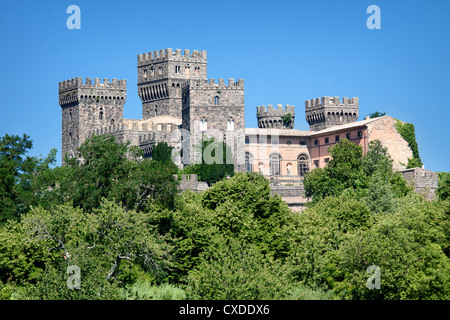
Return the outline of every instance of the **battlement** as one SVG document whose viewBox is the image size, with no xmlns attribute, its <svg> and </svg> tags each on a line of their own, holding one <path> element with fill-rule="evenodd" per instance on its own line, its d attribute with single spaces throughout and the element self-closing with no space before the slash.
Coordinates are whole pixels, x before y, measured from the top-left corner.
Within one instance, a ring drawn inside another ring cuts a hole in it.
<svg viewBox="0 0 450 320">
<path fill-rule="evenodd" d="M 198 50 L 193 50 L 191 54 L 190 49 L 185 49 L 183 56 L 181 53 L 182 49 L 176 49 L 174 52 L 172 48 L 167 48 L 167 49 L 156 51 L 140 54 L 137 57 L 138 62 L 138 66 L 147 65 L 153 63 L 172 60 L 177 61 L 203 62 L 207 62 L 207 51 L 203 50 L 199 52 Z"/>
<path fill-rule="evenodd" d="M 325 97 L 308 100 L 305 101 L 305 108 L 308 109 L 322 107 L 358 107 L 359 105 L 359 99 L 358 97 L 354 97 L 349 99 L 348 97 L 343 97 L 342 101 L 338 98 L 340 97 L 335 97 L 325 96 Z"/>
<path fill-rule="evenodd" d="M 211 78 L 207 80 L 193 80 L 187 81 L 183 84 L 182 88 L 199 89 L 211 89 L 215 90 L 224 89 L 222 90 L 231 89 L 244 89 L 244 79 L 240 78 L 236 82 L 234 78 L 228 78 L 228 84 L 225 83 L 225 79 L 219 78 L 217 82 L 212 78 Z"/>
<path fill-rule="evenodd" d="M 269 105 L 268 104 L 267 109 L 265 105 L 259 106 L 257 108 L 257 115 L 259 116 L 266 115 L 268 116 L 275 115 L 273 116 L 286 114 L 290 113 L 292 115 L 296 114 L 295 113 L 295 107 L 292 105 L 287 105 L 286 104 L 284 108 L 282 104 L 277 104 L 275 109 L 273 105 Z"/>
<path fill-rule="evenodd" d="M 124 132 L 127 128 L 123 123 L 119 123 L 121 124 L 106 126 L 100 128 L 92 129 L 91 129 L 89 133 L 90 136 L 94 134 L 96 135 L 113 134 L 120 133 Z"/>
<path fill-rule="evenodd" d="M 80 77 L 75 78 L 59 82 L 59 92 L 62 92 L 80 88 L 104 88 L 119 89 L 126 90 L 126 79 L 119 80 L 114 77 L 111 81 L 107 78 L 104 78 L 102 83 L 99 78 L 95 78 L 92 84 L 92 78 L 89 77 L 85 79 L 85 83 L 83 83 L 83 79 Z"/>
</svg>

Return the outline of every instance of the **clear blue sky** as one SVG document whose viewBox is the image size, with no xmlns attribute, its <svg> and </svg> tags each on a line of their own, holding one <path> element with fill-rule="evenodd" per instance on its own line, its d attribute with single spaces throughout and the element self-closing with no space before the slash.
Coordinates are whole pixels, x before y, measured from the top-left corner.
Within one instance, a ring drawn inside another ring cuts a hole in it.
<svg viewBox="0 0 450 320">
<path fill-rule="evenodd" d="M 375 0 L 255 1 L 235 0 L 221 1 L 131 1 L 81 1 L 1 1 L 0 23 L 1 103 L 0 134 L 29 134 L 34 142 L 33 155 L 46 155 L 53 146 L 61 151 L 61 111 L 58 101 L 58 82 L 75 77 L 112 78 L 127 79 L 128 93 L 124 113 L 125 118 L 141 118 L 141 105 L 137 92 L 137 54 L 166 48 L 198 50 L 208 50 L 208 78 L 245 78 L 246 127 L 256 127 L 256 106 L 271 104 L 290 104 L 296 106 L 295 128 L 306 131 L 308 126 L 304 118 L 304 100 L 323 96 L 360 97 L 360 121 L 369 113 L 377 110 L 407 122 L 414 123 L 421 156 L 426 168 L 435 171 L 449 171 L 450 81 L 450 1 Z M 381 8 L 381 30 L 370 30 L 366 27 L 367 7 L 374 4 Z M 66 8 L 73 3 L 81 8 L 81 30 L 68 30 Z M 62 156 L 58 152 L 58 165 Z"/>
</svg>

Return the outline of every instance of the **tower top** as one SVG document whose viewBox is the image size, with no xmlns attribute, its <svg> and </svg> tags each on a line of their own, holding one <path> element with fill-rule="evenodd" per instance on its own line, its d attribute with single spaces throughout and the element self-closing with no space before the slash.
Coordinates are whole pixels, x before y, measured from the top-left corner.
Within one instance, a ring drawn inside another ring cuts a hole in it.
<svg viewBox="0 0 450 320">
<path fill-rule="evenodd" d="M 83 99 L 89 99 L 89 101 L 120 100 L 125 102 L 126 96 L 126 79 L 119 80 L 115 78 L 111 81 L 107 78 L 104 78 L 102 83 L 99 78 L 95 78 L 93 83 L 91 78 L 86 78 L 84 83 L 81 77 L 75 78 L 59 82 L 59 102 L 61 106 L 77 103 Z"/>
<path fill-rule="evenodd" d="M 295 111 L 295 107 L 292 105 L 287 105 L 283 108 L 283 104 L 278 104 L 274 109 L 274 105 L 267 105 L 267 109 L 265 105 L 257 106 L 257 110 L 258 128 L 277 128 L 292 129 L 294 125 Z"/>
<path fill-rule="evenodd" d="M 138 63 L 138 67 L 154 63 L 166 61 L 173 61 L 196 62 L 207 62 L 207 51 L 203 50 L 199 52 L 198 50 L 193 50 L 191 54 L 190 49 L 185 49 L 183 56 L 181 53 L 182 49 L 176 49 L 174 52 L 172 48 L 167 48 L 167 49 L 156 51 L 140 54 L 137 57 Z"/>
<path fill-rule="evenodd" d="M 325 97 L 308 100 L 305 101 L 305 113 L 306 119 L 310 127 L 310 130 L 315 131 L 325 129 L 334 126 L 354 122 L 357 120 L 359 113 L 359 98 L 355 97 L 351 98 L 343 97 L 342 102 L 339 97 L 323 96 Z"/>
<path fill-rule="evenodd" d="M 59 93 L 75 89 L 82 88 L 93 89 L 93 88 L 116 89 L 126 89 L 126 79 L 118 80 L 117 78 L 113 78 L 111 82 L 108 78 L 104 78 L 102 83 L 99 78 L 95 78 L 92 84 L 92 78 L 89 77 L 85 79 L 85 83 L 83 85 L 83 81 L 82 77 L 74 78 L 60 82 L 59 83 Z"/>
</svg>

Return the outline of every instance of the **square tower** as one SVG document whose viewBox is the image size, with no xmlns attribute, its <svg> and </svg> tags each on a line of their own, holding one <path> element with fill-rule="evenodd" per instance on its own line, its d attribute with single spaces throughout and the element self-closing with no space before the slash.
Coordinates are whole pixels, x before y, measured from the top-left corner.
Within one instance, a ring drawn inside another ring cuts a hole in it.
<svg viewBox="0 0 450 320">
<path fill-rule="evenodd" d="M 185 82 L 182 88 L 182 127 L 183 131 L 182 135 L 183 161 L 184 165 L 201 162 L 201 158 L 198 159 L 199 154 L 194 152 L 193 145 L 199 145 L 203 136 L 209 137 L 213 137 L 219 142 L 224 141 L 232 150 L 232 154 L 235 166 L 235 171 L 242 171 L 244 168 L 245 146 L 245 113 L 244 90 L 244 79 L 239 79 L 235 81 L 231 77 L 226 85 L 223 79 L 219 79 L 217 83 L 213 78 L 208 81 L 198 80 L 192 80 Z"/>
<path fill-rule="evenodd" d="M 70 158 L 76 156 L 77 148 L 90 136 L 93 129 L 98 129 L 108 127 L 112 132 L 114 128 L 118 128 L 122 122 L 123 118 L 123 107 L 126 100 L 126 80 L 122 80 L 112 79 L 112 83 L 108 79 L 104 79 L 102 84 L 99 78 L 95 78 L 93 84 L 91 78 L 87 78 L 84 84 L 80 76 L 79 77 L 64 81 L 59 82 L 59 103 L 62 109 L 62 161 L 64 164 L 64 158 L 67 153 Z"/>
<path fill-rule="evenodd" d="M 184 50 L 184 55 L 181 54 L 181 49 L 176 49 L 175 53 L 171 48 L 138 55 L 138 92 L 142 102 L 142 111 L 143 119 L 164 115 L 168 115 L 181 118 L 181 87 L 182 83 L 189 79 L 202 80 L 207 80 L 207 58 L 206 51 L 201 51 L 193 50 L 191 54 L 189 50 Z"/>
</svg>

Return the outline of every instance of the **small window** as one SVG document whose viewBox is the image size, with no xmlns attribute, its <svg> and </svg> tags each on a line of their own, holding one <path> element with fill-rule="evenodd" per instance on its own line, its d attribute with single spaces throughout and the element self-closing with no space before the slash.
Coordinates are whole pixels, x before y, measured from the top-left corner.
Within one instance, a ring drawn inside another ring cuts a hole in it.
<svg viewBox="0 0 450 320">
<path fill-rule="evenodd" d="M 300 140 L 299 144 L 302 145 L 306 145 L 306 141 L 302 140 Z"/>
<path fill-rule="evenodd" d="M 314 164 L 315 168 L 319 168 L 319 160 L 314 160 Z"/>
<path fill-rule="evenodd" d="M 351 133 L 346 133 L 346 139 L 350 140 L 351 138 Z"/>
<path fill-rule="evenodd" d="M 327 137 L 325 137 L 325 144 L 328 144 L 329 142 L 329 138 Z"/>
<path fill-rule="evenodd" d="M 287 145 L 291 145 L 292 142 L 289 140 L 287 140 Z"/>
<path fill-rule="evenodd" d="M 249 137 L 246 137 L 245 139 L 245 143 L 248 144 L 250 143 Z"/>
<path fill-rule="evenodd" d="M 325 163 L 328 163 L 330 159 L 331 158 L 326 158 L 324 159 Z"/>
<path fill-rule="evenodd" d="M 157 131 L 161 131 L 162 130 L 162 126 L 163 125 L 159 124 L 157 126 Z"/>
<path fill-rule="evenodd" d="M 110 124 L 111 125 L 113 126 L 114 124 L 114 119 L 111 119 Z"/>
<path fill-rule="evenodd" d="M 339 142 L 340 138 L 340 136 L 338 135 L 335 136 L 335 141 L 338 142 Z"/>
<path fill-rule="evenodd" d="M 103 120 L 103 109 L 100 109 L 99 116 L 99 120 Z"/>
<path fill-rule="evenodd" d="M 358 131 L 357 134 L 358 138 L 361 138 L 362 136 L 362 131 Z"/>
<path fill-rule="evenodd" d="M 215 98 L 215 105 L 219 105 L 219 98 L 217 95 Z"/>
<path fill-rule="evenodd" d="M 317 146 L 319 145 L 319 140 L 315 139 L 314 141 L 314 145 Z"/>
</svg>

